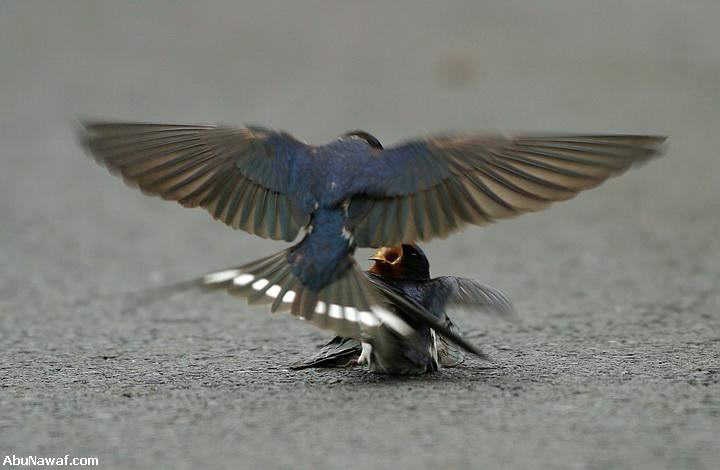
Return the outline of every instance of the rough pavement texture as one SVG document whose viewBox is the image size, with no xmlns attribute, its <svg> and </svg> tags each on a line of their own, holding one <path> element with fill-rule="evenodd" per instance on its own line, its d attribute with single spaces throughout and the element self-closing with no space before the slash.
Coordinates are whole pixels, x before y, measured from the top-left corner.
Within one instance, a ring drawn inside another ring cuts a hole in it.
<svg viewBox="0 0 720 470">
<path fill-rule="evenodd" d="M 720 39 L 718 2 L 616 1 L 306 2 L 99 2 L 90 1 L 2 2 L 0 10 L 0 454 L 97 456 L 103 468 L 515 468 L 604 469 L 719 468 L 720 394 L 720 141 Z M 286 364 L 313 351 L 328 335 L 287 317 L 266 315 L 224 295 L 183 295 L 132 311 L 127 293 L 254 259 L 284 246 L 225 228 L 199 210 L 187 210 L 128 189 L 82 155 L 72 134 L 75 116 L 186 122 L 264 123 L 289 130 L 312 142 L 324 142 L 349 129 L 365 128 L 387 144 L 432 130 L 483 129 L 656 132 L 672 135 L 668 156 L 548 211 L 483 229 L 474 228 L 426 247 L 435 273 L 471 276 L 506 290 L 525 321 L 512 325 L 478 315 L 460 314 L 461 323 L 495 358 L 493 365 L 471 359 L 464 367 L 426 377 L 400 380 L 373 376 L 359 371 L 287 371 Z"/>
</svg>

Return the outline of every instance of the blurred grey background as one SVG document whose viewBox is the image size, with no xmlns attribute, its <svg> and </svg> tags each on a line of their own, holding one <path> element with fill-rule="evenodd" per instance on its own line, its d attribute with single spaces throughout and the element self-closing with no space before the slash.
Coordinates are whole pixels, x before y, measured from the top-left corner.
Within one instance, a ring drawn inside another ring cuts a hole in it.
<svg viewBox="0 0 720 470">
<path fill-rule="evenodd" d="M 720 3 L 713 0 L 553 1 L 214 1 L 1 1 L 0 8 L 0 455 L 100 457 L 101 468 L 563 468 L 720 468 L 717 436 L 720 429 L 720 157 L 720 28 Z M 173 122 L 257 123 L 285 129 L 312 143 L 324 143 L 356 127 L 374 133 L 386 145 L 431 131 L 488 129 L 669 134 L 668 156 L 550 210 L 484 229 L 472 228 L 426 247 L 434 273 L 470 276 L 506 290 L 524 321 L 513 325 L 472 313 L 457 316 L 469 335 L 496 358 L 492 365 L 472 359 L 463 367 L 416 379 L 387 379 L 355 371 L 287 371 L 288 363 L 312 352 L 328 335 L 287 317 L 267 315 L 225 295 L 185 295 L 131 310 L 132 292 L 268 255 L 284 246 L 215 224 L 205 212 L 149 198 L 129 189 L 83 155 L 74 136 L 77 117 Z"/>
</svg>

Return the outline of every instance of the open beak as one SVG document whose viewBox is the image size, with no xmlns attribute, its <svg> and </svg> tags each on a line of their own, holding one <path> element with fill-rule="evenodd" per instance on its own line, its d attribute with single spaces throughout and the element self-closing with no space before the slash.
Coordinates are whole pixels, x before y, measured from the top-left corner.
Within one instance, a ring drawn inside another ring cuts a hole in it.
<svg viewBox="0 0 720 470">
<path fill-rule="evenodd" d="M 374 254 L 368 259 L 380 263 L 389 264 L 393 264 L 399 260 L 402 255 L 402 247 L 382 247 Z"/>
</svg>

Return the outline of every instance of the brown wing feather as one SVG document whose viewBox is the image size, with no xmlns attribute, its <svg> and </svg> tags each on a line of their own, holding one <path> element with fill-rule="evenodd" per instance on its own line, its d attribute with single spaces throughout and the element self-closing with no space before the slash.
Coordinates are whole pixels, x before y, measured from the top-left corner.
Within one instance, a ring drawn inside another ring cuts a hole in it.
<svg viewBox="0 0 720 470">
<path fill-rule="evenodd" d="M 616 176 L 662 153 L 665 137 L 634 135 L 545 135 L 495 136 L 446 136 L 411 142 L 378 153 L 373 160 L 375 175 L 395 175 L 400 167 L 408 176 L 403 178 L 378 178 L 378 182 L 368 194 L 354 199 L 350 207 L 371 204 L 372 208 L 367 217 L 359 211 L 354 221 L 357 245 L 375 247 L 444 237 L 468 224 L 482 225 L 543 209 L 555 202 L 570 199 L 580 192 L 597 186 L 609 178 Z M 401 218 L 377 216 L 405 205 L 409 206 Z M 394 229 L 377 225 L 398 224 Z"/>
<path fill-rule="evenodd" d="M 280 138 L 286 148 L 299 149 L 305 145 L 286 134 L 259 128 L 235 128 L 213 125 L 194 126 L 129 123 L 85 123 L 82 138 L 84 146 L 100 164 L 122 177 L 127 184 L 137 187 L 147 194 L 178 202 L 186 207 L 203 207 L 214 217 L 234 228 L 240 228 L 261 237 L 291 241 L 295 238 L 306 215 L 298 213 L 290 195 L 284 193 L 281 182 L 287 166 L 283 160 L 296 157 L 288 154 L 280 155 L 270 141 Z"/>
</svg>

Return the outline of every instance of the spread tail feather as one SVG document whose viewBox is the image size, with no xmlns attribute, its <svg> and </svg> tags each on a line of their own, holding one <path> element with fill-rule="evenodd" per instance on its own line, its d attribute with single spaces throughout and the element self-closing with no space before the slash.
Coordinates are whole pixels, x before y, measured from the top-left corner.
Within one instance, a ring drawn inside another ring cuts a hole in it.
<svg viewBox="0 0 720 470">
<path fill-rule="evenodd" d="M 271 303 L 271 312 L 286 311 L 321 328 L 335 331 L 338 335 L 363 340 L 373 336 L 373 330 L 383 324 L 406 337 L 416 338 L 415 330 L 402 319 L 382 305 L 392 305 L 409 314 L 414 321 L 429 326 L 450 342 L 483 359 L 490 360 L 484 352 L 465 340 L 458 332 L 444 325 L 418 304 L 394 292 L 373 276 L 368 277 L 358 269 L 355 263 L 335 280 L 317 293 L 306 290 L 291 271 L 291 266 L 287 260 L 288 249 L 242 266 L 209 273 L 200 278 L 144 291 L 126 311 L 132 311 L 142 306 L 193 288 L 225 288 L 231 293 L 247 298 L 250 303 Z"/>
<path fill-rule="evenodd" d="M 408 324 L 394 313 L 382 306 L 368 280 L 353 261 L 349 263 L 349 267 L 332 281 L 317 291 L 310 290 L 293 274 L 292 265 L 288 258 L 290 248 L 275 254 L 236 268 L 210 273 L 202 277 L 202 283 L 207 286 L 225 287 L 230 293 L 247 299 L 249 303 L 269 303 L 271 312 L 288 312 L 320 328 L 334 331 L 340 335 L 360 339 L 372 329 L 384 325 L 404 336 L 412 336 L 415 332 Z"/>
<path fill-rule="evenodd" d="M 195 279 L 145 290 L 141 293 L 132 295 L 132 304 L 124 310 L 131 313 L 141 307 L 191 289 L 225 289 L 230 293 L 247 299 L 250 304 L 271 304 L 270 311 L 275 312 L 288 312 L 321 328 L 335 331 L 339 335 L 360 339 L 371 333 L 372 329 L 384 325 L 406 337 L 415 336 L 415 331 L 406 322 L 382 305 L 373 287 L 354 262 L 332 282 L 317 292 L 308 290 L 292 272 L 292 267 L 288 260 L 288 249 L 242 266 L 212 272 Z"/>
</svg>

